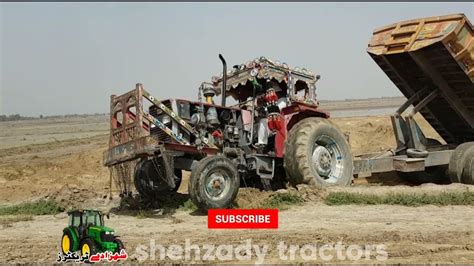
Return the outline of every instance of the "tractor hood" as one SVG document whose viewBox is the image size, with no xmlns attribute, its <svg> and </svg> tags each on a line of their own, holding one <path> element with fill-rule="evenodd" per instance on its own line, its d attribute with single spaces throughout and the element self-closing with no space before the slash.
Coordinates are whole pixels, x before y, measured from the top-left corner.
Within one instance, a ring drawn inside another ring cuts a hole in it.
<svg viewBox="0 0 474 266">
<path fill-rule="evenodd" d="M 89 230 L 92 231 L 99 233 L 102 233 L 113 232 L 115 231 L 111 228 L 104 226 L 93 226 L 89 227 Z"/>
</svg>

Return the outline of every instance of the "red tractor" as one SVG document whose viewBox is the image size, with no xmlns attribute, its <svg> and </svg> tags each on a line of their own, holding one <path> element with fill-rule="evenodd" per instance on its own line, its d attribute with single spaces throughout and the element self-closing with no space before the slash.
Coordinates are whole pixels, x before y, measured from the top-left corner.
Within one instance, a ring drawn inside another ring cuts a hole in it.
<svg viewBox="0 0 474 266">
<path fill-rule="evenodd" d="M 122 176 L 121 187 L 124 194 L 131 194 L 131 182 L 127 182 L 127 175 L 133 176 L 134 186 L 141 195 L 148 198 L 172 193 L 181 185 L 181 170 L 191 171 L 188 189 L 192 201 L 203 210 L 230 207 L 236 196 L 240 186 L 250 186 L 268 190 L 280 188 L 287 185 L 307 184 L 323 187 L 335 185 L 346 186 L 350 184 L 353 176 L 353 160 L 348 143 L 343 133 L 329 120 L 329 114 L 318 108 L 315 84 L 320 76 L 304 68 L 293 67 L 261 57 L 240 65 L 236 65 L 228 71 L 225 59 L 219 55 L 223 65 L 223 73 L 218 77 L 212 77 L 212 83 L 202 83 L 199 89 L 198 101 L 175 99 L 159 100 L 148 93 L 141 84 L 137 84 L 136 89 L 120 96 L 111 96 L 111 131 L 109 149 L 104 155 L 105 165 L 110 167 L 113 175 Z M 221 105 L 215 104 L 214 97 L 221 95 Z M 226 104 L 232 98 L 234 105 Z"/>
</svg>

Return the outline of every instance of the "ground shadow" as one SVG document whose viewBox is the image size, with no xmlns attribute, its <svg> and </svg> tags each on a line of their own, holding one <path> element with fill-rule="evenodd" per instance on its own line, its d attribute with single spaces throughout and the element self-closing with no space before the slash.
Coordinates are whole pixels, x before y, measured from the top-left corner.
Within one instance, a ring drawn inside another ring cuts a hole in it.
<svg viewBox="0 0 474 266">
<path fill-rule="evenodd" d="M 418 186 L 427 183 L 432 183 L 440 185 L 444 185 L 451 184 L 451 182 L 445 173 L 440 173 L 436 175 L 430 174 L 421 174 L 421 178 L 419 173 L 406 173 L 388 172 L 386 173 L 378 173 L 368 177 L 365 177 L 366 182 L 370 184 L 375 184 L 385 186 L 395 186 L 399 185 L 414 186 Z"/>
<path fill-rule="evenodd" d="M 165 218 L 175 214 L 178 209 L 189 209 L 189 195 L 178 193 L 171 193 L 165 196 L 145 197 L 138 194 L 127 196 L 121 198 L 119 206 L 111 209 L 110 212 L 115 214 L 122 215 L 134 216 L 138 218 Z"/>
<path fill-rule="evenodd" d="M 416 184 L 409 182 L 406 180 L 402 178 L 395 172 L 389 172 L 385 173 L 375 173 L 368 177 L 364 177 L 368 184 L 375 184 L 383 186 L 395 186 L 399 185 L 416 186 Z"/>
</svg>

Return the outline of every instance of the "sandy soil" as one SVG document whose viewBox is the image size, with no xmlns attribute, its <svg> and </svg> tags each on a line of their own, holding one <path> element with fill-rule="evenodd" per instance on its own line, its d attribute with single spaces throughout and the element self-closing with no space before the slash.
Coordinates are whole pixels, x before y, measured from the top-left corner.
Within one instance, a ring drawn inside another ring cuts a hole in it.
<svg viewBox="0 0 474 266">
<path fill-rule="evenodd" d="M 474 263 L 474 228 L 471 221 L 474 216 L 473 206 L 419 207 L 383 206 L 325 206 L 317 195 L 320 191 L 313 191 L 304 205 L 292 207 L 280 213 L 280 228 L 276 230 L 207 230 L 207 217 L 181 209 L 167 214 L 158 214 L 152 218 L 140 219 L 130 215 L 114 215 L 106 222 L 121 235 L 130 253 L 134 255 L 137 245 L 149 245 L 150 238 L 155 239 L 157 244 L 183 244 L 186 238 L 197 244 L 238 244 L 251 238 L 253 244 L 271 245 L 265 263 L 281 262 L 275 247 L 281 241 L 302 246 L 309 243 L 320 244 L 341 241 L 347 245 L 386 244 L 389 257 L 388 262 L 394 263 L 411 262 L 425 263 L 438 262 Z M 107 122 L 98 120 L 82 121 L 35 121 L 34 125 L 23 122 L 1 124 L 0 169 L 0 206 L 42 198 L 54 198 L 66 206 L 72 206 L 108 209 L 118 204 L 118 198 L 109 201 L 109 171 L 101 165 L 103 151 L 107 148 Z M 17 222 L 9 225 L 0 225 L 0 262 L 25 262 L 34 261 L 55 262 L 62 230 L 67 223 L 66 215 L 62 213 L 55 216 L 35 216 L 32 221 Z M 349 138 L 354 154 L 384 151 L 392 148 L 395 144 L 390 119 L 385 116 L 338 118 L 334 120 Z M 376 178 L 358 179 L 351 188 L 334 188 L 371 193 L 385 193 L 391 191 L 421 192 L 432 193 L 448 190 L 472 190 L 472 186 L 446 185 L 427 185 L 408 187 L 392 175 L 386 174 Z M 261 197 L 266 197 L 273 192 L 261 192 L 245 188 L 239 194 L 238 202 L 245 206 L 251 206 L 252 201 Z M 428 128 L 426 123 L 418 118 L 422 127 L 430 137 L 439 138 L 436 133 Z M 391 187 L 382 186 L 391 179 Z M 305 262 L 300 256 L 296 262 Z M 54 137 L 56 131 L 62 138 Z"/>
<path fill-rule="evenodd" d="M 137 255 L 136 249 L 139 244 L 150 248 L 150 239 L 154 239 L 155 243 L 166 247 L 172 244 L 185 245 L 186 239 L 197 245 L 212 244 L 240 245 L 250 238 L 252 244 L 270 246 L 264 263 L 281 263 L 277 248 L 279 242 L 301 246 L 308 244 L 320 245 L 341 242 L 345 245 L 371 245 L 384 244 L 388 253 L 387 263 L 405 263 L 409 262 L 468 263 L 474 262 L 474 234 L 470 217 L 474 217 L 474 208 L 458 206 L 439 207 L 427 206 L 417 208 L 394 206 L 346 206 L 332 207 L 317 203 L 308 203 L 279 213 L 279 230 L 208 230 L 206 216 L 194 215 L 184 211 L 179 211 L 172 215 L 158 215 L 153 218 L 139 219 L 133 216 L 119 215 L 112 215 L 111 219 L 106 221 L 124 240 L 130 255 Z M 11 227 L 0 229 L 0 257 L 2 262 L 25 262 L 33 260 L 52 262 L 56 259 L 62 227 L 68 222 L 64 214 L 53 216 L 36 216 L 33 221 L 15 223 Z M 294 262 L 305 262 L 304 258 L 296 254 Z M 371 262 L 377 262 L 373 257 Z M 351 262 L 349 259 L 341 262 Z M 172 262 L 169 258 L 164 260 Z M 251 257 L 254 262 L 256 257 Z"/>
</svg>

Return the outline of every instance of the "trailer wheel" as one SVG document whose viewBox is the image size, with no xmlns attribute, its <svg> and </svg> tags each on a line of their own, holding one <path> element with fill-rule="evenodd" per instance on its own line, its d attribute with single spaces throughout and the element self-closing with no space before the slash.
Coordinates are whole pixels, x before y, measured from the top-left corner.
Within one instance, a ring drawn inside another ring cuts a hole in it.
<svg viewBox="0 0 474 266">
<path fill-rule="evenodd" d="M 461 178 L 461 182 L 465 184 L 473 184 L 474 186 L 474 148 L 470 148 L 464 155 L 464 165 L 462 174 Z"/>
<path fill-rule="evenodd" d="M 240 184 L 240 178 L 237 169 L 231 160 L 221 155 L 207 157 L 199 161 L 196 166 L 192 169 L 189 184 L 189 192 L 191 200 L 202 210 L 221 208 L 227 208 L 231 206 L 238 192 Z"/>
<path fill-rule="evenodd" d="M 474 142 L 467 142 L 461 144 L 457 146 L 452 155 L 450 159 L 448 171 L 448 174 L 451 180 L 451 182 L 456 183 L 460 183 L 462 178 L 463 166 L 465 165 L 464 161 L 466 160 L 465 155 L 470 148 L 474 147 Z"/>
<path fill-rule="evenodd" d="M 285 144 L 284 165 L 289 180 L 292 185 L 303 184 L 310 184 L 319 187 L 325 187 L 337 185 L 342 186 L 350 185 L 353 177 L 353 160 L 349 145 L 341 131 L 327 119 L 315 117 L 310 117 L 300 121 L 289 131 L 288 138 Z"/>
</svg>

